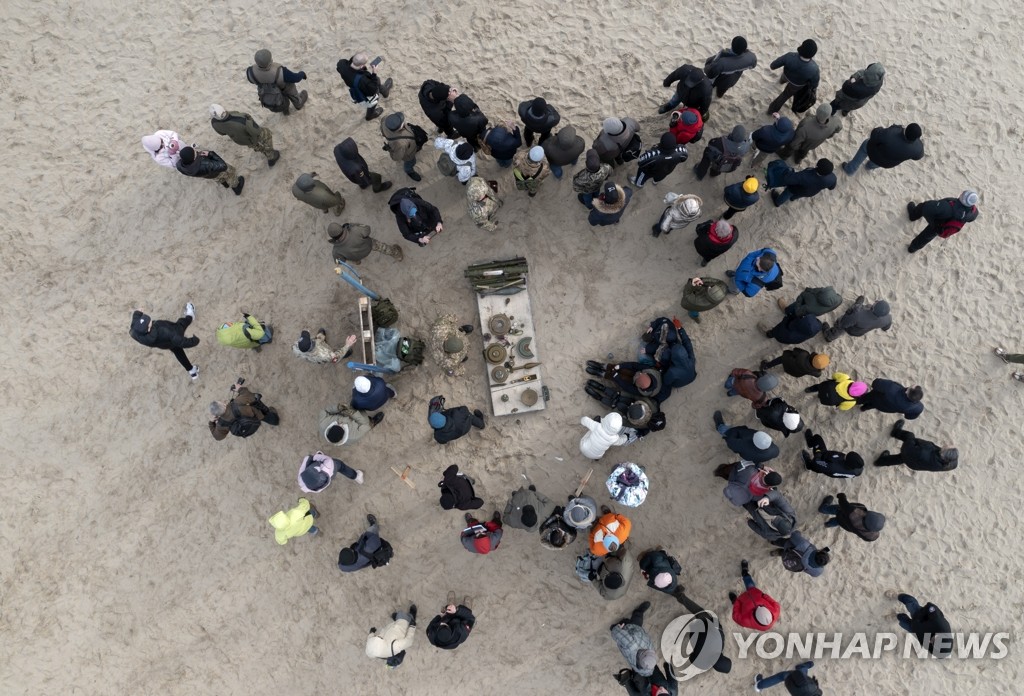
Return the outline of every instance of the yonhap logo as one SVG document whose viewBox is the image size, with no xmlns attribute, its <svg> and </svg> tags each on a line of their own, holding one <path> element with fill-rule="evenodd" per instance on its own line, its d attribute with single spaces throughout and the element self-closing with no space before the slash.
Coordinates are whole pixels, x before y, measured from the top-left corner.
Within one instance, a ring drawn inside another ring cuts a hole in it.
<svg viewBox="0 0 1024 696">
<path fill-rule="evenodd" d="M 662 633 L 661 648 L 664 659 L 670 663 L 672 675 L 679 682 L 688 680 L 713 668 L 722 657 L 724 646 L 724 635 L 716 614 L 707 610 L 694 614 L 683 614 L 672 620 Z"/>
</svg>

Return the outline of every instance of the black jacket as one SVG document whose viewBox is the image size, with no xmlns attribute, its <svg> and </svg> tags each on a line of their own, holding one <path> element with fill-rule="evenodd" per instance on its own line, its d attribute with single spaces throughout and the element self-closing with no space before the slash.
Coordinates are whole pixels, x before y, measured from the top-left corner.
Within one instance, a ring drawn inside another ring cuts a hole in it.
<svg viewBox="0 0 1024 696">
<path fill-rule="evenodd" d="M 660 144 L 643 153 L 638 160 L 638 171 L 644 173 L 655 182 L 659 182 L 671 174 L 678 164 L 686 161 L 688 156 L 687 148 L 683 145 L 676 145 L 673 137 L 669 132 L 668 139 L 672 140 L 672 147 L 664 147 L 666 143 Z"/>
<path fill-rule="evenodd" d="M 152 321 L 152 327 L 148 333 L 142 334 L 137 332 L 134 327 L 143 313 L 135 310 L 132 319 L 132 327 L 129 332 L 131 337 L 144 346 L 161 349 L 184 348 L 190 348 L 198 345 L 201 340 L 197 337 L 185 337 L 184 333 L 187 323 L 183 326 L 181 322 L 173 322 L 165 320 L 156 320 Z"/>
<path fill-rule="evenodd" d="M 871 390 L 859 399 L 862 410 L 869 410 L 876 409 L 886 413 L 900 413 L 908 420 L 917 418 L 924 410 L 924 403 L 911 401 L 907 395 L 905 386 L 891 380 L 883 379 L 875 379 L 871 385 Z"/>
<path fill-rule="evenodd" d="M 908 432 L 909 437 L 904 441 L 901 450 L 901 456 L 904 464 L 913 470 L 926 471 L 948 471 L 956 468 L 959 462 L 945 462 L 941 456 L 941 447 L 930 441 L 917 438 Z"/>
<path fill-rule="evenodd" d="M 355 141 L 351 138 L 347 138 L 334 148 L 334 155 L 337 163 L 342 172 L 349 180 L 363 188 L 370 186 L 369 169 L 366 162 L 359 153 Z"/>
<path fill-rule="evenodd" d="M 437 484 L 441 491 L 440 505 L 445 509 L 456 508 L 462 510 L 469 510 L 478 509 L 483 506 L 484 501 L 475 495 L 475 491 L 472 483 L 466 475 L 460 473 L 457 465 L 450 465 L 443 473 L 443 479 Z"/>
<path fill-rule="evenodd" d="M 468 433 L 472 428 L 472 415 L 467 406 L 460 406 L 450 409 L 446 409 L 440 412 L 446 417 L 446 424 L 441 428 L 433 431 L 435 441 L 441 444 L 445 444 L 458 438 Z"/>
<path fill-rule="evenodd" d="M 488 130 L 484 140 L 491 151 L 491 155 L 497 160 L 512 160 L 523 142 L 521 136 L 519 126 L 515 127 L 511 132 L 504 126 L 497 126 Z"/>
<path fill-rule="evenodd" d="M 699 67 L 689 64 L 685 64 L 674 71 L 665 78 L 663 86 L 667 87 L 677 80 L 676 91 L 684 105 L 699 110 L 702 115 L 707 113 L 711 103 L 713 94 L 713 87 L 711 82 Z"/>
<path fill-rule="evenodd" d="M 443 222 L 439 210 L 416 193 L 415 188 L 403 188 L 396 191 L 389 200 L 388 205 L 394 214 L 400 231 L 403 237 L 422 246 L 426 246 L 419 240 L 434 231 L 437 224 Z M 412 199 L 416 203 L 417 213 L 412 219 L 408 219 L 401 211 L 400 207 L 401 201 L 406 198 Z"/>
<path fill-rule="evenodd" d="M 655 550 L 647 553 L 639 560 L 639 568 L 646 574 L 648 587 L 670 594 L 678 587 L 678 576 L 681 572 L 681 567 L 676 559 L 663 550 Z M 655 577 L 662 573 L 669 573 L 672 577 L 671 583 L 664 588 L 656 587 L 654 583 Z"/>
<path fill-rule="evenodd" d="M 800 432 L 804 426 L 802 419 L 795 430 L 789 430 L 785 425 L 783 421 L 783 416 L 787 413 L 796 413 L 797 411 L 780 397 L 774 397 L 764 406 L 755 410 L 755 414 L 757 418 L 764 426 L 783 433 L 784 437 L 788 437 L 791 433 Z"/>
<path fill-rule="evenodd" d="M 847 455 L 839 451 L 825 450 L 820 456 L 812 457 L 812 461 L 805 463 L 805 469 L 834 478 L 851 478 L 859 476 L 863 471 L 863 466 L 855 468 L 850 468 L 847 463 Z"/>
<path fill-rule="evenodd" d="M 518 114 L 528 130 L 540 133 L 551 131 L 560 121 L 560 115 L 556 109 L 548 103 L 546 106 L 545 112 L 540 115 L 533 114 L 530 110 L 533 100 L 529 100 L 520 103 L 518 107 Z"/>
<path fill-rule="evenodd" d="M 764 450 L 758 449 L 753 442 L 753 436 L 757 431 L 745 426 L 735 426 L 728 429 L 726 433 L 722 436 L 730 450 L 739 455 L 742 459 L 759 464 L 778 457 L 779 449 L 777 445 L 773 443 L 770 447 Z"/>
<path fill-rule="evenodd" d="M 940 609 L 932 603 L 928 603 L 915 612 L 910 621 L 911 630 L 921 643 L 925 647 L 933 654 L 940 657 L 946 657 L 950 654 L 954 640 L 950 640 L 951 634 L 951 627 Z M 935 644 L 935 638 L 940 635 L 944 635 L 941 646 Z M 929 641 L 925 642 L 927 636 Z"/>
<path fill-rule="evenodd" d="M 819 333 L 822 329 L 822 324 L 818 318 L 811 314 L 798 317 L 794 316 L 785 316 L 771 331 L 772 337 L 779 342 L 785 344 L 797 344 L 805 342 Z"/>
<path fill-rule="evenodd" d="M 880 536 L 878 531 L 868 531 L 863 524 L 866 513 L 870 511 L 861 503 L 850 503 L 844 493 L 839 493 L 838 498 L 839 511 L 836 515 L 836 520 L 841 528 L 856 535 L 866 541 L 876 541 Z"/>
<path fill-rule="evenodd" d="M 179 159 L 176 166 L 177 170 L 181 173 L 187 176 L 212 179 L 217 177 L 221 173 L 227 170 L 228 165 L 218 154 L 211 150 L 207 155 L 200 155 L 197 150 L 195 158 L 191 164 L 186 165 Z"/>
<path fill-rule="evenodd" d="M 458 134 L 476 147 L 479 143 L 479 138 L 486 129 L 488 119 L 479 109 L 473 100 L 465 94 L 460 94 L 454 101 L 454 109 L 449 115 L 449 122 Z"/>
<path fill-rule="evenodd" d="M 475 623 L 475 617 L 470 609 L 462 605 L 458 605 L 455 613 L 438 615 L 433 618 L 426 628 L 427 639 L 433 645 L 440 648 L 449 650 L 454 649 L 466 641 Z M 451 630 L 451 636 L 444 639 L 438 637 L 438 630 L 444 622 Z"/>
<path fill-rule="evenodd" d="M 426 80 L 421 86 L 418 96 L 420 105 L 428 119 L 439 129 L 446 132 L 450 131 L 449 117 L 453 104 L 446 99 L 450 88 L 447 84 L 433 80 Z M 434 101 L 430 93 L 435 90 L 444 92 L 444 98 L 439 101 Z"/>
<path fill-rule="evenodd" d="M 709 261 L 725 253 L 735 244 L 739 237 L 739 231 L 737 226 L 733 225 L 733 232 L 730 241 L 726 243 L 719 243 L 713 242 L 710 238 L 710 232 L 716 221 L 712 219 L 701 223 L 695 228 L 696 236 L 694 240 L 694 247 L 698 254 L 704 259 Z"/>
<path fill-rule="evenodd" d="M 800 348 L 786 349 L 782 355 L 782 366 L 785 372 L 790 375 L 796 377 L 809 376 L 820 377 L 822 373 L 821 369 L 814 368 L 811 362 L 813 354 L 805 349 Z"/>
<path fill-rule="evenodd" d="M 820 70 L 818 65 L 813 59 L 808 61 L 803 60 L 797 52 L 791 52 L 779 57 L 769 65 L 772 70 L 782 67 L 784 76 L 788 82 L 796 86 L 801 87 L 809 84 L 812 89 L 816 89 L 820 79 Z"/>
<path fill-rule="evenodd" d="M 824 176 L 819 175 L 815 169 L 811 167 L 797 172 L 791 172 L 785 176 L 782 183 L 793 195 L 794 199 L 814 196 L 823 190 L 831 190 L 836 187 L 837 179 L 834 172 Z"/>
<path fill-rule="evenodd" d="M 886 128 L 878 127 L 873 130 L 868 140 L 867 151 L 869 160 L 874 164 L 883 168 L 893 168 L 905 161 L 922 159 L 924 155 L 924 145 L 920 138 L 914 141 L 908 141 L 904 134 L 904 129 L 902 125 L 895 124 Z"/>
<path fill-rule="evenodd" d="M 365 67 L 358 69 L 354 69 L 351 64 L 351 59 L 343 58 L 336 63 L 336 68 L 342 79 L 347 86 L 351 88 L 357 75 L 361 78 L 356 88 L 362 95 L 368 99 L 378 94 L 380 86 L 380 78 Z"/>
</svg>

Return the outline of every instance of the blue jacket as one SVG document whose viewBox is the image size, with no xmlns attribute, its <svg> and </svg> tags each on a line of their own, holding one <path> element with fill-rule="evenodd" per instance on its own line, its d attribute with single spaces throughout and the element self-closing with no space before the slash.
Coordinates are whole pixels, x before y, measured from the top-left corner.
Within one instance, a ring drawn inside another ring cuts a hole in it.
<svg viewBox="0 0 1024 696">
<path fill-rule="evenodd" d="M 750 194 L 746 193 L 743 189 L 743 182 L 741 181 L 724 188 L 724 200 L 729 206 L 738 210 L 742 210 L 753 205 L 758 202 L 760 193 L 756 191 Z"/>
<path fill-rule="evenodd" d="M 785 344 L 800 344 L 817 335 L 822 330 L 822 324 L 818 318 L 812 314 L 808 314 L 799 317 L 793 316 L 787 316 L 771 330 L 772 337 L 779 342 Z"/>
<path fill-rule="evenodd" d="M 495 127 L 489 130 L 484 139 L 484 141 L 491 150 L 491 155 L 497 160 L 512 160 L 522 144 L 520 130 L 517 125 L 510 133 L 505 127 Z"/>
<path fill-rule="evenodd" d="M 632 194 L 632 189 L 628 187 L 623 187 L 625 198 L 624 206 L 615 212 L 603 212 L 598 210 L 596 206 L 589 213 L 588 219 L 590 226 L 604 226 L 618 223 L 630 201 Z"/>
<path fill-rule="evenodd" d="M 763 248 L 749 253 L 740 263 L 736 270 L 734 280 L 738 290 L 746 296 L 751 297 L 755 296 L 766 284 L 770 283 L 779 277 L 781 270 L 777 262 L 777 254 L 772 248 Z M 776 257 L 776 264 L 767 273 L 756 270 L 755 263 L 759 257 L 767 252 Z"/>
<path fill-rule="evenodd" d="M 761 152 L 774 153 L 784 146 L 790 143 L 795 138 L 795 130 L 791 120 L 786 117 L 781 117 L 777 122 L 760 127 L 753 132 L 751 137 L 754 144 Z"/>
<path fill-rule="evenodd" d="M 788 541 L 786 548 L 791 548 L 800 554 L 804 567 L 804 572 L 813 577 L 821 576 L 824 572 L 824 567 L 814 564 L 814 557 L 818 549 L 798 531 L 794 531 Z"/>
<path fill-rule="evenodd" d="M 782 183 L 792 194 L 792 199 L 811 197 L 826 189 L 831 190 L 836 187 L 837 179 L 835 174 L 831 173 L 826 176 L 819 175 L 813 166 L 797 172 L 791 172 L 784 178 Z"/>
<path fill-rule="evenodd" d="M 862 402 L 877 410 L 887 413 L 901 413 L 907 419 L 916 419 L 924 410 L 923 402 L 913 402 L 906 396 L 906 387 L 894 381 L 880 378 L 873 381 L 871 385 L 871 391 L 863 397 Z"/>
<path fill-rule="evenodd" d="M 363 411 L 375 411 L 383 407 L 390 398 L 395 395 L 382 378 L 374 375 L 368 375 L 367 378 L 371 383 L 370 390 L 364 394 L 359 392 L 353 388 L 351 402 L 352 408 Z"/>
<path fill-rule="evenodd" d="M 670 366 L 662 373 L 663 379 L 663 391 L 688 385 L 696 379 L 696 361 L 691 341 L 683 329 L 679 329 L 680 343 L 673 344 L 670 350 Z M 663 400 L 659 393 L 658 400 Z M 668 392 L 664 395 L 667 399 Z"/>
</svg>

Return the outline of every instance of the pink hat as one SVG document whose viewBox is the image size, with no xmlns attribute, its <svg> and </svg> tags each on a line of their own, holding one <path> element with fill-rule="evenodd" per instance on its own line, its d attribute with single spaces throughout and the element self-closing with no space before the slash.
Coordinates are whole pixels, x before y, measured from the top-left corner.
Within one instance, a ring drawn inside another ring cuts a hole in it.
<svg viewBox="0 0 1024 696">
<path fill-rule="evenodd" d="M 865 382 L 856 381 L 851 383 L 848 389 L 848 392 L 851 397 L 860 397 L 868 391 L 868 386 Z"/>
</svg>

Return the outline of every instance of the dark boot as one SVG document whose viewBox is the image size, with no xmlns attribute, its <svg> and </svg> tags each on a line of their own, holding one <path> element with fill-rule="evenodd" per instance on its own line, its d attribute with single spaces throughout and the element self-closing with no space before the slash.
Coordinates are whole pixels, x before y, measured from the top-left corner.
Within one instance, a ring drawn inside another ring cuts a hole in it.
<svg viewBox="0 0 1024 696">
<path fill-rule="evenodd" d="M 907 207 L 908 216 L 911 221 L 916 221 L 922 217 L 922 206 L 913 202 L 908 202 Z"/>
<path fill-rule="evenodd" d="M 393 86 L 393 79 L 389 77 L 379 88 L 380 95 L 384 98 L 388 98 L 391 90 Z"/>
<path fill-rule="evenodd" d="M 236 196 L 241 194 L 244 186 L 245 181 L 244 176 L 238 176 L 238 182 L 235 187 L 231 187 Z"/>
<path fill-rule="evenodd" d="M 367 110 L 365 120 L 371 121 L 377 118 L 383 114 L 383 109 L 377 105 L 376 107 Z"/>
<path fill-rule="evenodd" d="M 273 167 L 277 163 L 280 158 L 280 152 L 277 150 L 273 150 L 271 155 L 268 159 L 268 166 Z"/>
</svg>

